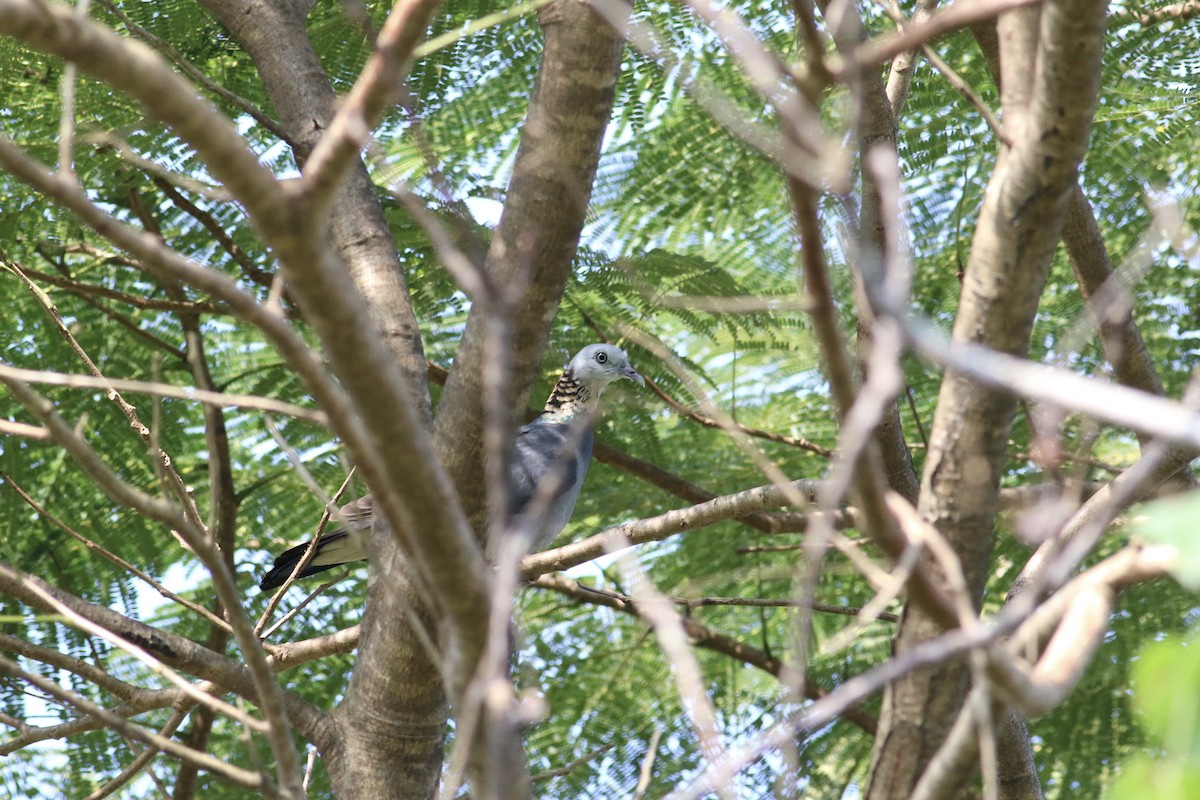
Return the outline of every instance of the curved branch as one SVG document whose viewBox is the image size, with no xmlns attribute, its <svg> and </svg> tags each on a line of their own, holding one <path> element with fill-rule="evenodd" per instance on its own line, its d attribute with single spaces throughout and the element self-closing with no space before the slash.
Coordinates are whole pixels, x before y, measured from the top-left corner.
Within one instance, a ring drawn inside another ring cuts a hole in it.
<svg viewBox="0 0 1200 800">
<path fill-rule="evenodd" d="M 564 570 L 628 546 L 661 540 L 675 534 L 708 526 L 730 519 L 737 519 L 765 509 L 787 506 L 796 492 L 811 500 L 817 493 L 820 481 L 799 480 L 784 486 L 771 484 L 720 497 L 686 508 L 673 510 L 657 516 L 620 525 L 580 541 L 526 557 L 522 563 L 522 572 L 528 579 L 554 570 Z M 852 514 L 840 511 L 833 523 L 837 527 L 848 527 L 852 522 Z"/>
<path fill-rule="evenodd" d="M 93 604 L 0 562 L 0 592 L 16 599 L 30 607 L 52 614 L 56 610 L 41 594 L 48 595 L 78 615 L 114 633 L 123 639 L 137 644 L 165 664 L 179 671 L 216 684 L 251 701 L 258 701 L 258 690 L 248 667 L 181 636 L 141 623 L 104 606 Z M 289 717 L 296 722 L 298 729 L 312 740 L 319 734 L 318 727 L 325 717 L 314 706 L 293 693 L 280 690 Z M 275 672 L 298 665 L 304 659 L 310 659 L 316 649 L 310 646 L 277 667 L 271 666 Z"/>
</svg>

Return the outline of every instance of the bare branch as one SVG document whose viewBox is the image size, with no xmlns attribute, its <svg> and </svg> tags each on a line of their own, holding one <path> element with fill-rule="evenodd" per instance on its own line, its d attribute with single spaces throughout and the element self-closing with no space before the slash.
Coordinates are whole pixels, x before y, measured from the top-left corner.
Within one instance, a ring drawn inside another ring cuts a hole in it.
<svg viewBox="0 0 1200 800">
<path fill-rule="evenodd" d="M 298 194 L 317 209 L 329 202 L 346 169 L 366 143 L 371 131 L 379 122 L 389 105 L 398 97 L 402 79 L 407 72 L 415 49 L 422 38 L 439 0 L 398 0 L 394 5 L 376 39 L 374 52 L 351 90 L 342 101 L 340 108 L 306 163 Z"/>
<path fill-rule="evenodd" d="M 8 420 L 0 420 L 0 433 L 35 441 L 49 441 L 52 437 L 50 431 L 44 427 Z"/>
<path fill-rule="evenodd" d="M 282 690 L 276 682 L 242 604 L 240 593 L 221 553 L 208 538 L 170 504 L 148 496 L 119 479 L 79 434 L 64 422 L 47 400 L 21 382 L 0 378 L 14 395 L 50 429 L 55 439 L 114 501 L 135 510 L 181 534 L 187 543 L 200 557 L 210 571 L 218 599 L 222 602 L 246 660 L 256 691 L 256 697 L 268 725 L 268 736 L 279 761 L 280 781 L 284 787 L 299 781 L 299 765 L 289 732 Z M 295 767 L 295 776 L 288 776 L 290 765 Z M 19 583 L 23 580 L 14 575 L 12 579 Z"/>
<path fill-rule="evenodd" d="M 148 746 L 142 750 L 124 770 L 101 787 L 89 795 L 84 800 L 101 800 L 124 786 L 140 772 L 148 767 L 149 763 L 161 752 L 158 748 Z M 174 709 L 170 717 L 160 730 L 158 735 L 165 738 L 170 738 L 186 718 L 191 709 L 190 705 Z"/>
<path fill-rule="evenodd" d="M 698 423 L 705 427 L 724 429 L 727 425 L 731 425 L 733 429 L 748 436 L 787 445 L 819 454 L 827 458 L 834 456 L 832 450 L 802 437 L 789 436 L 746 426 L 731 420 L 723 422 L 706 415 L 701 414 L 688 408 L 668 394 L 652 381 L 648 381 L 646 385 L 680 416 Z"/>
<path fill-rule="evenodd" d="M 38 503 L 7 474 L 0 472 L 0 478 L 14 489 L 37 513 L 73 538 L 80 542 L 91 551 L 97 553 L 110 562 L 126 570 L 149 585 L 165 598 L 181 605 L 206 619 L 212 624 L 232 633 L 229 623 L 205 608 L 184 598 L 168 589 L 141 569 L 73 529 Z"/>
<path fill-rule="evenodd" d="M 702 752 L 709 764 L 715 767 L 726 760 L 726 751 L 717 726 L 717 714 L 705 684 L 698 660 L 689 646 L 689 633 L 685 631 L 685 621 L 672 607 L 670 601 L 655 588 L 633 558 L 625 554 L 618 562 L 633 592 L 639 615 L 654 631 L 662 654 L 671 665 L 681 703 L 692 724 Z M 713 786 L 722 800 L 732 800 L 733 796 L 729 785 L 735 774 L 718 772 Z"/>
<path fill-rule="evenodd" d="M 1008 393 L 1075 410 L 1101 420 L 1181 445 L 1190 450 L 1200 449 L 1200 419 L 1194 411 L 1168 399 L 1082 375 L 1066 369 L 1046 366 L 967 342 L 950 342 L 923 323 L 909 320 L 905 332 L 914 349 L 921 355 L 982 383 Z"/>
<path fill-rule="evenodd" d="M 63 616 L 68 623 L 84 631 L 100 638 L 129 654 L 152 672 L 164 678 L 193 700 L 222 713 L 250 729 L 260 733 L 267 730 L 266 725 L 261 721 L 248 716 L 239 709 L 197 688 L 193 684 L 146 649 L 82 615 L 34 582 L 14 573 L 10 578 L 24 583 L 21 588 L 33 594 L 44 604 Z"/>
<path fill-rule="evenodd" d="M 266 788 L 262 775 L 230 764 L 223 760 L 187 747 L 168 737 L 147 731 L 130 723 L 120 715 L 106 709 L 74 693 L 62 689 L 50 680 L 24 670 L 7 658 L 0 656 L 0 672 L 11 678 L 17 678 L 56 699 L 75 707 L 84 713 L 100 720 L 110 727 L 137 740 L 190 763 L 194 763 L 218 777 L 240 787 L 260 792 Z"/>
<path fill-rule="evenodd" d="M 19 368 L 0 364 L 0 373 L 9 379 L 34 384 L 61 386 L 76 388 L 113 390 L 194 401 L 221 408 L 241 408 L 257 410 L 303 420 L 326 427 L 329 423 L 326 413 L 262 396 L 225 393 L 186 386 L 182 387 L 166 383 L 112 378 L 105 376 L 90 376 Z"/>
<path fill-rule="evenodd" d="M 859 68 L 865 68 L 886 61 L 936 38 L 944 33 L 995 17 L 1006 11 L 1041 2 L 1043 0 L 959 0 L 950 6 L 933 13 L 924 22 L 916 22 L 893 34 L 878 37 L 858 47 L 853 57 Z M 834 67 L 830 70 L 840 79 L 849 67 Z"/>
<path fill-rule="evenodd" d="M 284 142 L 291 144 L 290 138 L 279 124 L 264 113 L 258 107 L 214 81 L 188 61 L 171 43 L 158 37 L 135 23 L 111 0 L 97 0 L 120 20 L 133 35 L 145 41 L 152 47 L 162 52 L 186 75 L 198 84 L 254 119 L 267 130 Z"/>
<path fill-rule="evenodd" d="M 624 547 L 665 539 L 674 534 L 707 526 L 728 519 L 735 519 L 765 509 L 791 505 L 799 494 L 803 503 L 807 503 L 817 490 L 817 481 L 799 480 L 784 486 L 772 484 L 717 498 L 687 508 L 670 511 L 658 516 L 623 524 L 577 542 L 526 557 L 522 563 L 522 572 L 528 578 L 551 571 L 568 569 Z M 838 514 L 834 524 L 844 528 L 852 523 L 847 514 Z"/>
<path fill-rule="evenodd" d="M 778 678 L 782 675 L 785 666 L 777 658 L 723 634 L 691 617 L 685 617 L 682 621 L 689 638 L 695 645 L 724 655 L 761 670 Z M 632 598 L 606 590 L 598 590 L 579 583 L 562 575 L 543 575 L 531 582 L 532 586 L 550 590 L 587 604 L 603 606 L 641 618 L 639 606 Z M 870 734 L 874 733 L 877 723 L 871 715 L 855 705 L 849 705 L 842 713 L 842 718 Z M 814 701 L 829 694 L 817 682 L 808 678 L 805 682 L 805 695 Z"/>
<path fill-rule="evenodd" d="M 866 609 L 853 607 L 832 605 L 824 603 L 811 602 L 796 598 L 785 598 L 781 599 L 769 598 L 709 597 L 691 598 L 673 598 L 673 602 L 691 609 L 695 608 L 728 606 L 741 607 L 806 607 L 816 612 L 847 616 L 861 616 Z M 888 613 L 878 613 L 873 619 L 897 623 L 899 615 Z"/>
<path fill-rule="evenodd" d="M 1200 16 L 1200 0 L 1183 0 L 1183 2 L 1178 2 L 1155 10 L 1138 18 L 1142 25 L 1153 25 L 1172 19 L 1184 21 Z"/>
<path fill-rule="evenodd" d="M 833 719 L 850 703 L 863 699 L 889 683 L 917 669 L 994 642 L 1022 624 L 1026 618 L 1006 610 L 991 622 L 967 631 L 955 629 L 917 645 L 863 674 L 850 679 L 799 713 L 777 724 L 756 740 L 730 752 L 729 763 L 705 771 L 689 786 L 669 795 L 670 800 L 698 800 L 709 791 L 718 773 L 743 767 L 770 751 L 786 745 L 798 734 L 817 729 Z M 1165 575 L 1175 557 L 1175 548 L 1164 546 L 1148 547 L 1130 546 L 1073 579 L 1075 585 L 1105 586 L 1114 589 Z M 1075 592 L 1066 588 L 1029 618 L 1023 629 L 1035 633 L 1048 622 L 1056 623 L 1069 606 Z M 1013 637 L 1014 647 L 1019 648 L 1022 634 Z"/>
</svg>

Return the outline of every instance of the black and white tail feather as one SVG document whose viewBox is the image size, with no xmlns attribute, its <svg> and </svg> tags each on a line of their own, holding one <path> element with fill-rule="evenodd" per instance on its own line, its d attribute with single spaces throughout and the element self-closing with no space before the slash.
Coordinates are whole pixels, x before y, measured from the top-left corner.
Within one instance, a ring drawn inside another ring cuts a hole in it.
<svg viewBox="0 0 1200 800">
<path fill-rule="evenodd" d="M 538 551 L 550 543 L 566 525 L 571 516 L 591 460 L 593 445 L 593 427 L 600 395 L 609 383 L 624 378 L 645 385 L 643 377 L 631 367 L 626 353 L 609 344 L 592 344 L 582 349 L 565 368 L 539 416 L 517 432 L 510 468 L 510 513 L 514 528 L 530 530 L 530 551 Z M 341 526 L 319 537 L 313 556 L 296 577 L 304 578 L 343 564 L 368 559 L 373 510 L 372 498 L 368 495 L 344 506 L 339 515 Z M 284 584 L 307 553 L 311 541 L 285 550 L 262 579 L 259 588 L 267 592 Z M 549 497 L 539 497 L 540 486 Z"/>
</svg>

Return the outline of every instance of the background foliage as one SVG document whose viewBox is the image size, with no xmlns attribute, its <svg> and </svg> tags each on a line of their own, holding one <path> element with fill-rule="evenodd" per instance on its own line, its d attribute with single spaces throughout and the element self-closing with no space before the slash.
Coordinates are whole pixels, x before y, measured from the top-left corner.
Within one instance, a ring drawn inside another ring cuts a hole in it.
<svg viewBox="0 0 1200 800">
<path fill-rule="evenodd" d="M 775 168 L 720 128 L 682 89 L 695 72 L 729 92 L 751 118 L 764 114 L 739 71 L 685 7 L 655 2 L 639 4 L 634 17 L 659 32 L 661 52 L 628 52 L 583 245 L 535 395 L 547 392 L 559 366 L 577 347 L 632 325 L 661 339 L 695 371 L 711 398 L 744 425 L 835 446 L 833 413 L 806 320 L 799 312 L 722 313 L 698 303 L 664 305 L 663 296 L 795 298 L 794 247 L 786 195 Z M 531 589 L 521 596 L 518 682 L 544 692 L 551 714 L 527 736 L 533 773 L 562 770 L 536 786 L 540 796 L 569 798 L 629 796 L 651 739 L 658 747 L 649 797 L 663 794 L 697 770 L 699 750 L 660 652 L 638 620 Z M 402 180 L 436 205 L 466 202 L 482 241 L 495 221 L 539 57 L 540 35 L 529 8 L 472 0 L 447 4 L 431 35 L 452 35 L 418 62 L 407 85 L 411 96 L 388 117 L 371 151 L 371 166 L 382 196 Z M 1114 4 L 1101 105 L 1082 179 L 1115 262 L 1137 250 L 1164 198 L 1176 200 L 1190 231 L 1200 222 L 1197 20 L 1142 24 L 1143 3 Z M 85 597 L 200 639 L 205 624 L 90 553 L 23 503 L 11 487 L 20 486 L 68 525 L 203 603 L 211 592 L 184 550 L 164 545 L 164 531 L 116 508 L 57 450 L 9 436 L 0 443 L 0 558 Z M 49 292 L 75 337 L 110 377 L 191 383 L 179 356 L 183 333 L 178 312 L 133 303 L 171 298 L 71 217 L 0 174 L 0 254 Z M 166 243 L 266 296 L 271 260 L 235 205 L 183 191 L 237 245 L 241 264 L 191 212 L 113 146 L 119 141 L 157 165 L 205 183 L 206 173 L 187 148 L 102 83 L 78 80 L 76 169 L 91 195 L 120 217 L 157 224 Z M 997 146 L 975 109 L 927 67 L 920 68 L 901 124 L 900 144 L 917 307 L 944 326 L 952 319 L 974 219 Z M 1138 728 L 1129 698 L 1130 673 L 1142 644 L 1182 630 L 1197 614 L 1194 596 L 1159 582 L 1127 593 L 1088 677 L 1066 704 L 1031 727 L 1048 797 L 1096 797 L 1124 760 L 1159 747 Z M 276 446 L 258 413 L 228 413 L 240 501 L 239 573 L 252 609 L 266 602 L 253 586 L 272 552 L 307 535 L 321 508 Z M 799 535 L 769 536 L 732 521 L 641 549 L 637 557 L 663 592 L 680 597 L 787 597 L 795 572 L 797 551 L 741 552 L 747 546 L 795 544 Z M 726 435 L 675 414 L 656 395 L 621 389 L 611 392 L 599 439 L 721 495 L 766 482 Z M 217 24 L 191 2 L 99 4 L 92 14 L 122 32 L 143 28 L 229 91 L 270 112 L 252 65 Z M 1170 396 L 1177 396 L 1200 354 L 1200 273 L 1161 245 L 1138 286 L 1135 313 Z M 129 752 L 116 734 L 100 732 L 10 756 L 0 774 L 0 795 L 83 797 L 124 765 Z M 1 131 L 48 163 L 55 163 L 63 64 L 0 40 Z M 210 368 L 220 389 L 310 403 L 299 383 L 254 331 L 219 312 L 202 315 Z M 386 200 L 432 361 L 446 366 L 464 321 L 466 302 L 434 259 L 423 233 Z M 723 732 L 735 743 L 778 719 L 793 702 L 770 675 L 715 654 L 701 655 Z M 82 368 L 34 297 L 14 274 L 0 275 L 3 360 L 19 366 L 72 373 Z M 596 464 L 563 541 L 681 505 L 679 500 L 607 465 Z M 151 490 L 158 482 L 144 447 L 102 392 L 45 388 L 126 479 Z M 1095 341 L 1062 339 L 1084 308 L 1064 255 L 1053 269 L 1034 332 L 1032 355 L 1098 374 L 1107 369 Z M 809 798 L 846 797 L 866 773 L 872 738 L 840 721 L 798 743 Z M 369 1 L 364 21 L 326 0 L 312 12 L 309 31 L 337 88 L 348 88 L 369 53 L 362 25 L 379 26 L 389 5 Z M 142 398 L 136 401 L 204 508 L 207 454 L 199 408 L 191 402 Z M 127 657 L 2 598 L 3 631 L 98 662 L 117 675 L 141 673 Z M 702 622 L 774 655 L 784 655 L 795 634 L 793 610 L 720 606 L 692 611 Z M 358 570 L 286 626 L 278 636 L 300 639 L 350 625 L 360 615 L 365 571 Z M 309 422 L 277 419 L 282 432 L 326 490 L 336 490 L 348 467 L 327 431 Z M 815 660 L 815 675 L 831 687 L 888 656 L 891 625 L 873 623 L 844 650 Z M 905 365 L 913 409 L 902 416 L 918 465 L 941 375 L 915 360 Z M 789 4 L 772 0 L 731 6 L 785 57 L 795 56 Z M 1030 552 L 1017 518 L 1004 518 L 988 600 L 995 605 Z M 343 691 L 349 656 L 308 664 L 288 683 L 323 707 Z M 997 96 L 972 39 L 960 33 L 937 42 L 938 53 L 992 104 Z M 238 108 L 209 92 L 278 175 L 295 173 L 288 149 Z M 863 580 L 834 557 L 821 582 L 818 600 L 855 608 L 872 596 Z M 0 711 L 42 725 L 68 713 L 6 681 L 0 684 Z M 1018 417 L 1005 484 L 1015 486 L 1053 478 L 1030 459 L 1030 424 Z M 757 444 L 792 477 L 818 477 L 828 462 L 810 451 L 766 441 Z M 654 383 L 687 407 L 701 406 L 651 354 L 631 344 L 631 359 Z M 1118 469 L 1137 457 L 1129 434 L 1100 430 L 1096 459 Z M 248 767 L 256 757 L 233 725 L 218 722 L 211 751 Z M 776 797 L 766 769 L 743 774 L 740 797 Z M 817 613 L 812 624 L 817 649 L 847 622 L 845 617 Z M 605 564 L 579 570 L 590 582 L 623 588 L 620 572 Z M 842 249 L 830 249 L 848 307 L 850 283 Z M 832 96 L 825 111 L 835 125 L 847 115 L 847 98 Z M 473 33 L 463 27 L 505 10 L 518 12 Z M 206 799 L 236 795 L 213 781 L 201 788 Z M 25 419 L 17 404 L 5 395 L 0 415 Z M 1078 475 L 1108 475 L 1106 466 L 1078 463 Z M 103 692 L 76 679 L 74 689 L 104 702 Z M 827 218 L 837 243 L 838 206 L 831 197 Z M 1093 433 L 1077 422 L 1068 449 Z M 72 281 L 103 288 L 73 293 Z M 143 781 L 128 796 L 153 795 Z M 48 678 L 71 678 L 41 664 Z"/>
</svg>

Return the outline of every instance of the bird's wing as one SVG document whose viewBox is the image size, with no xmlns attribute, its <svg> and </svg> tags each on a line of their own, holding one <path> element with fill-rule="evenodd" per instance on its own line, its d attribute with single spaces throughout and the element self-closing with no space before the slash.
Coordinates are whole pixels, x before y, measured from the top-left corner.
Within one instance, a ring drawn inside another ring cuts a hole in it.
<svg viewBox="0 0 1200 800">
<path fill-rule="evenodd" d="M 511 494 L 510 512 L 515 515 L 520 513 L 533 498 L 544 481 L 555 481 L 556 490 L 550 500 L 557 500 L 572 492 L 576 492 L 583 478 L 579 465 L 579 455 L 586 445 L 590 452 L 590 430 L 574 431 L 569 423 L 535 423 L 523 427 L 519 432 L 514 445 L 513 460 L 510 470 Z"/>
<path fill-rule="evenodd" d="M 334 518 L 333 522 L 339 525 L 337 530 L 356 529 L 370 527 L 373 521 L 373 495 L 366 495 L 342 506 L 339 510 L 339 516 Z"/>
<path fill-rule="evenodd" d="M 320 536 L 314 556 L 297 578 L 303 578 L 343 564 L 367 559 L 369 551 L 370 528 L 373 520 L 373 499 L 371 495 L 367 495 L 343 506 L 339 511 L 339 526 L 328 530 Z M 286 550 L 277 557 L 272 567 L 263 577 L 259 587 L 264 591 L 276 588 L 284 582 L 305 554 L 310 543 L 306 542 Z"/>
<path fill-rule="evenodd" d="M 343 564 L 367 559 L 369 550 L 369 531 L 359 528 L 337 530 L 323 535 L 318 539 L 315 555 L 300 573 L 297 578 L 304 578 Z M 272 567 L 263 577 L 260 583 L 260 589 L 267 591 L 282 585 L 303 557 L 311 542 L 306 542 L 286 550 L 277 557 Z"/>
</svg>

